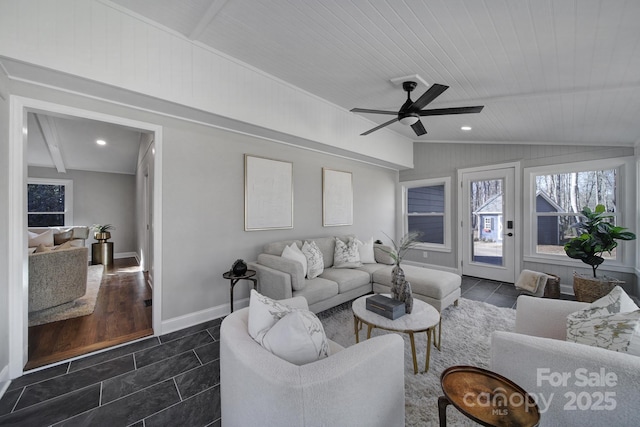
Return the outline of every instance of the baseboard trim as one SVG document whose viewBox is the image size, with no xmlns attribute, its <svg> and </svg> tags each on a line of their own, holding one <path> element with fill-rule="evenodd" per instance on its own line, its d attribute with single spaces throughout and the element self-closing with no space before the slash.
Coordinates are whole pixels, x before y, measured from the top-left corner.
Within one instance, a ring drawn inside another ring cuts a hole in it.
<svg viewBox="0 0 640 427">
<path fill-rule="evenodd" d="M 458 270 L 454 268 L 437 265 L 428 264 L 414 261 L 409 261 L 405 260 L 401 263 L 411 265 L 419 267 L 426 268 L 448 272 L 456 274 L 460 274 Z"/>
<path fill-rule="evenodd" d="M 229 303 L 221 305 L 189 314 L 173 318 L 162 322 L 162 333 L 165 334 L 196 325 L 205 322 L 223 317 L 229 314 Z M 247 307 L 250 299 L 246 298 L 238 301 L 234 301 L 234 311 L 244 307 Z"/>
<path fill-rule="evenodd" d="M 10 384 L 9 371 L 9 366 L 5 365 L 0 372 L 0 397 L 1 399 L 8 388 Z"/>
</svg>

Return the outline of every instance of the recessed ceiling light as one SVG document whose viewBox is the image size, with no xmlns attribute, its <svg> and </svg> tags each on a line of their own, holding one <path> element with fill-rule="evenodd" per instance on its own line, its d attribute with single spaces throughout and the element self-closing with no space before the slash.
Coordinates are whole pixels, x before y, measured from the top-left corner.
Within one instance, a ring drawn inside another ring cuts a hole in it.
<svg viewBox="0 0 640 427">
<path fill-rule="evenodd" d="M 101 145 L 101 146 L 106 145 L 106 141 L 101 139 L 97 139 L 99 140 L 96 140 L 96 144 Z"/>
<path fill-rule="evenodd" d="M 463 126 L 462 125 L 461 130 L 465 131 L 469 131 L 472 130 L 472 127 L 468 126 Z"/>
</svg>

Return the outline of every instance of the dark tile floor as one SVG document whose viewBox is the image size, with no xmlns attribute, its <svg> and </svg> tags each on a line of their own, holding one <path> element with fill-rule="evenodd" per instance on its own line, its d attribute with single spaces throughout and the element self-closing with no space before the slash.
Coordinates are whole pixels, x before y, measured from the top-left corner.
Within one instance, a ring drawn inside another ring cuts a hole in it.
<svg viewBox="0 0 640 427">
<path fill-rule="evenodd" d="M 12 382 L 0 401 L 0 426 L 134 426 L 138 427 L 161 426 L 221 426 L 219 354 L 219 330 L 221 318 L 162 336 L 150 338 L 108 351 L 26 374 Z M 518 292 L 513 285 L 464 276 L 461 285 L 462 297 L 504 307 L 515 307 Z"/>
</svg>

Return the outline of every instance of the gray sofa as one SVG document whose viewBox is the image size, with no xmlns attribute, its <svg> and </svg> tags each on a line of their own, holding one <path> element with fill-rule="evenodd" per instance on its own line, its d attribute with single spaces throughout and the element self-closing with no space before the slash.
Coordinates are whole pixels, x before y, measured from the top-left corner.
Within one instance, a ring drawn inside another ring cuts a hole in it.
<svg viewBox="0 0 640 427">
<path fill-rule="evenodd" d="M 71 247 L 66 249 L 59 249 L 29 254 L 29 312 L 38 311 L 72 301 L 83 296 L 86 292 L 86 287 L 88 268 L 88 247 Z"/>
<path fill-rule="evenodd" d="M 332 268 L 336 236 L 308 239 L 315 241 L 323 256 L 325 270 L 318 278 L 310 279 L 305 277 L 300 263 L 281 257 L 284 248 L 294 242 L 300 249 L 305 241 L 299 240 L 290 240 L 271 243 L 264 246 L 263 251 L 255 262 L 250 262 L 248 267 L 257 271 L 259 291 L 263 294 L 277 300 L 300 296 L 305 297 L 311 311 L 317 313 L 371 292 L 382 293 L 390 293 L 393 262 L 385 250 L 390 251 L 390 246 L 374 245 L 375 264 L 365 264 L 356 268 Z M 403 264 L 405 275 L 411 283 L 414 297 L 423 300 L 441 311 L 449 305 L 456 302 L 460 295 L 460 276 L 452 273 Z M 349 236 L 337 236 L 346 243 Z"/>
</svg>

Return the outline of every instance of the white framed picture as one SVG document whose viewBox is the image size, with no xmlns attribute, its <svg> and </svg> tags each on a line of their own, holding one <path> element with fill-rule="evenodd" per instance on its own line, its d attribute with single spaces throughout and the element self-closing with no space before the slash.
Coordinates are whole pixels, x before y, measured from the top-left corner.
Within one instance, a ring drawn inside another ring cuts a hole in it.
<svg viewBox="0 0 640 427">
<path fill-rule="evenodd" d="M 250 231 L 274 229 L 288 229 L 293 228 L 293 164 L 290 162 L 271 159 L 245 154 L 245 231 Z"/>
<path fill-rule="evenodd" d="M 323 177 L 323 226 L 344 226 L 353 224 L 353 192 L 352 173 L 324 168 L 322 169 Z"/>
</svg>

